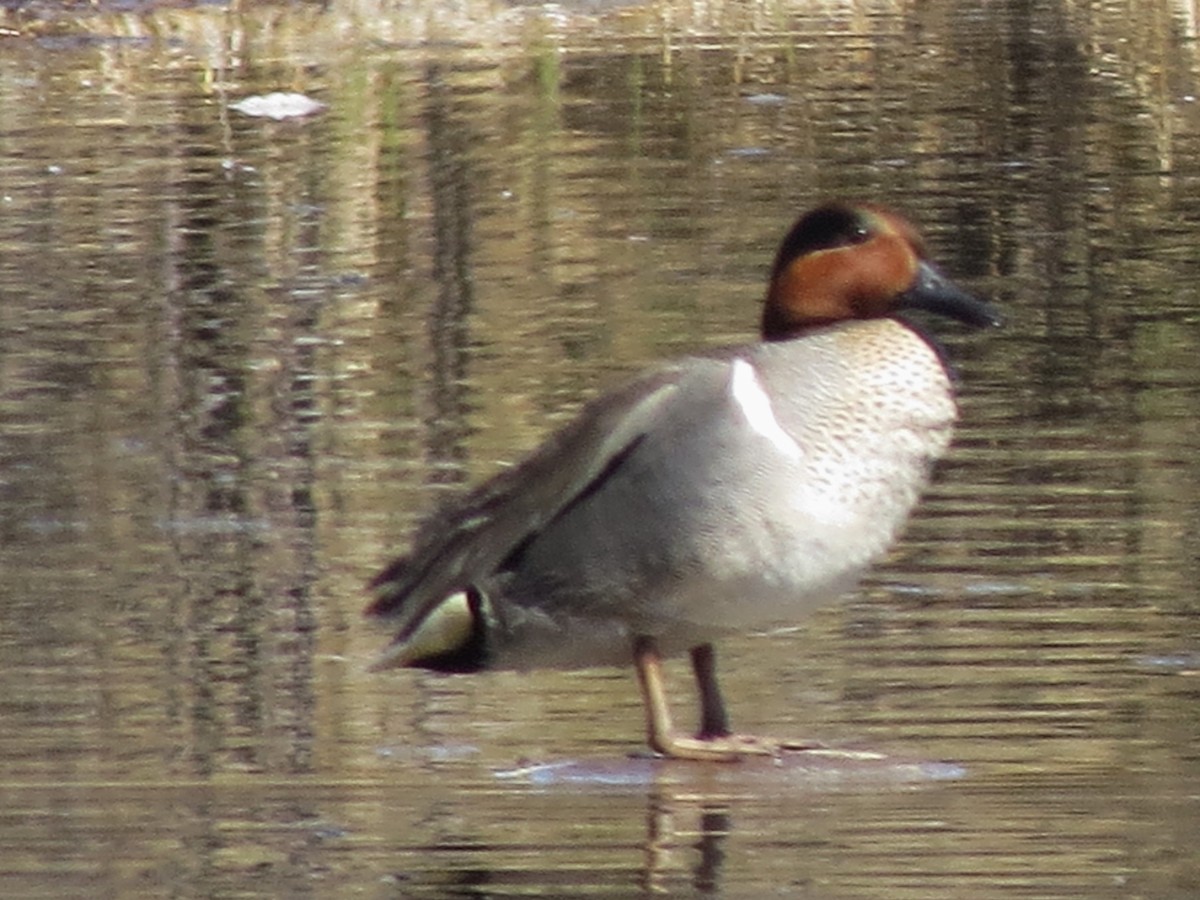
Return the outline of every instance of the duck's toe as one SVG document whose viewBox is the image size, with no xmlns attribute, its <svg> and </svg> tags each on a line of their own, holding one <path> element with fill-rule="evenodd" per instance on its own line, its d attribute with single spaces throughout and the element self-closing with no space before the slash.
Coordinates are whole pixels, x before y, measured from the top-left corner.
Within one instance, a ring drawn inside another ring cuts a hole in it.
<svg viewBox="0 0 1200 900">
<path fill-rule="evenodd" d="M 778 756 L 793 752 L 830 752 L 821 742 L 799 739 L 782 739 L 764 736 L 741 734 L 688 736 L 675 734 L 657 735 L 652 745 L 655 752 L 661 756 L 673 759 L 725 762 L 735 762 L 745 756 Z"/>
</svg>

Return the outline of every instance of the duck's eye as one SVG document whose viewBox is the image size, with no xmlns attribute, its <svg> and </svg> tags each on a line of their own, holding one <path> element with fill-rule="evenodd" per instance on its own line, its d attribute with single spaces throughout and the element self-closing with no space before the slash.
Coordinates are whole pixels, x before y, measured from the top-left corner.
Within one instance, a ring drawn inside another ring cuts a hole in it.
<svg viewBox="0 0 1200 900">
<path fill-rule="evenodd" d="M 856 224 L 851 231 L 849 237 L 850 244 L 860 244 L 869 240 L 871 235 L 870 230 L 865 224 Z"/>
<path fill-rule="evenodd" d="M 833 246 L 850 247 L 864 243 L 870 239 L 871 235 L 870 229 L 866 225 L 855 223 L 843 227 Z"/>
</svg>

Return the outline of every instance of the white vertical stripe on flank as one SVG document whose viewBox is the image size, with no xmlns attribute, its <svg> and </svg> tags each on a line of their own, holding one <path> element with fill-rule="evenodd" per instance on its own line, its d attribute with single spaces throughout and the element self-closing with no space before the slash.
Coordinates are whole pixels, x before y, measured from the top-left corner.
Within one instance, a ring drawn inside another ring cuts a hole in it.
<svg viewBox="0 0 1200 900">
<path fill-rule="evenodd" d="M 782 452 L 792 456 L 800 456 L 801 449 L 791 436 L 787 434 L 776 418 L 769 397 L 763 388 L 751 364 L 737 357 L 732 363 L 731 394 L 751 428 L 766 438 Z"/>
</svg>

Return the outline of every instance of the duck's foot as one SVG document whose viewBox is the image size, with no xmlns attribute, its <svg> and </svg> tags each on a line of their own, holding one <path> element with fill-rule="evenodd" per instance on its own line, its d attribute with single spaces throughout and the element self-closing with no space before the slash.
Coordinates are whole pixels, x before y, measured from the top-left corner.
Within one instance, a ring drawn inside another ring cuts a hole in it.
<svg viewBox="0 0 1200 900">
<path fill-rule="evenodd" d="M 660 755 L 666 758 L 702 761 L 735 762 L 746 756 L 762 756 L 779 757 L 790 752 L 824 752 L 828 749 L 820 742 L 792 739 L 780 739 L 762 736 L 738 734 L 703 736 L 688 736 L 669 734 L 657 736 L 652 748 Z"/>
</svg>

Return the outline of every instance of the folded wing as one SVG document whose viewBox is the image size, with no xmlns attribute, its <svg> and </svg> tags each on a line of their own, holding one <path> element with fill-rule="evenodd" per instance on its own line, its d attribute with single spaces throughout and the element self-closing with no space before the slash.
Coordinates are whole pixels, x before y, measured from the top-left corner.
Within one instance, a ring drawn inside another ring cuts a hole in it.
<svg viewBox="0 0 1200 900">
<path fill-rule="evenodd" d="M 397 640 L 404 640 L 442 600 L 496 570 L 506 558 L 576 501 L 598 487 L 651 426 L 660 410 L 677 392 L 685 370 L 673 367 L 655 371 L 588 405 L 576 420 L 546 441 L 521 464 L 492 478 L 440 513 L 419 531 L 411 553 L 392 562 L 369 584 L 375 598 L 366 611 L 370 615 L 395 619 L 399 629 Z"/>
</svg>

